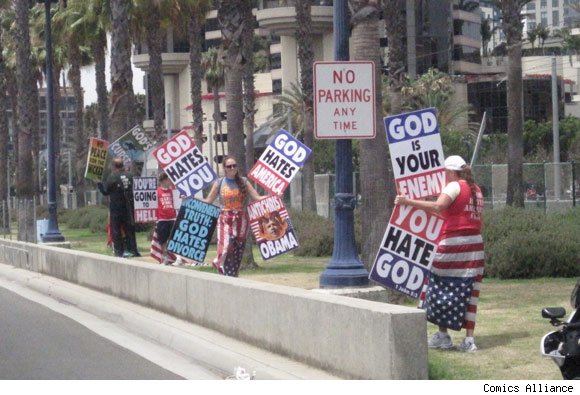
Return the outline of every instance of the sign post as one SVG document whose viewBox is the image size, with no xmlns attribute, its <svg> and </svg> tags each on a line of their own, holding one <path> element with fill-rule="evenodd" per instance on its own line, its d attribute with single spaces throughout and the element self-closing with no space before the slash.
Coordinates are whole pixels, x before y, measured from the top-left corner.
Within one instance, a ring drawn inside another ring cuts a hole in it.
<svg viewBox="0 0 580 395">
<path fill-rule="evenodd" d="M 336 171 L 335 196 L 334 202 L 335 212 L 335 222 L 333 255 L 325 270 L 321 275 L 319 284 L 321 288 L 333 288 L 369 285 L 368 273 L 357 254 L 354 233 L 354 209 L 356 205 L 356 198 L 353 193 L 353 186 L 352 175 L 353 171 L 352 156 L 352 137 L 343 133 L 342 137 L 337 140 L 336 144 L 335 167 Z M 333 19 L 335 36 L 335 61 L 345 61 L 349 60 L 348 45 L 348 27 L 347 0 L 334 0 L 333 6 L 334 14 Z M 319 100 L 315 93 L 315 103 Z M 374 93 L 373 96 L 373 107 L 374 105 Z"/>
</svg>

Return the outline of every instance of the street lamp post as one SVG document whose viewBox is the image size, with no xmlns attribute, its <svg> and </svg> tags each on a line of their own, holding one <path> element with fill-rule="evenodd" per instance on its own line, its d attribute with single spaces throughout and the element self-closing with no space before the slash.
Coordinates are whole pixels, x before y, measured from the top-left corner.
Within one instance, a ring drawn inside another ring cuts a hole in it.
<svg viewBox="0 0 580 395">
<path fill-rule="evenodd" d="M 353 194 L 352 140 L 348 139 L 338 139 L 336 143 L 335 164 L 336 177 L 335 186 L 335 223 L 333 255 L 325 270 L 320 277 L 320 288 L 334 288 L 354 286 L 368 286 L 368 273 L 358 256 L 356 249 L 354 230 L 354 211 L 356 204 L 356 198 Z M 348 29 L 347 0 L 335 0 L 333 4 L 334 41 L 335 61 L 349 61 L 348 40 Z"/>
<path fill-rule="evenodd" d="M 47 184 L 48 206 L 48 228 L 42 238 L 42 242 L 64 242 L 64 237 L 60 232 L 58 227 L 57 212 L 56 189 L 55 170 L 55 149 L 54 132 L 53 95 L 52 72 L 52 53 L 51 30 L 51 3 L 56 3 L 58 0 L 37 0 L 37 3 L 43 3 L 45 6 L 45 35 L 46 57 L 46 70 L 47 92 L 46 98 L 47 104 L 47 131 L 46 135 L 47 149 Z"/>
</svg>

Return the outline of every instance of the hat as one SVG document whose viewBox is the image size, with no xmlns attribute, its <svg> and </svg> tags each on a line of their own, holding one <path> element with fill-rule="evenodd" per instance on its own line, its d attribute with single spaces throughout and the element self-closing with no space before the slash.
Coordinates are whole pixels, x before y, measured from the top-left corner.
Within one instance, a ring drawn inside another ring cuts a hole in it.
<svg viewBox="0 0 580 395">
<path fill-rule="evenodd" d="M 458 155 L 454 155 L 447 158 L 446 158 L 444 163 L 445 169 L 457 171 L 460 171 L 466 164 L 465 160 L 459 156 Z"/>
</svg>

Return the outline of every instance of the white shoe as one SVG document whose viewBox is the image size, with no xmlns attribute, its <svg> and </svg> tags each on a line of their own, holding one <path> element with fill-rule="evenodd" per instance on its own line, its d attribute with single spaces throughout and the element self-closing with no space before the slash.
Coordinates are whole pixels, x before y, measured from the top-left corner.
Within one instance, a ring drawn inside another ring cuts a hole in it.
<svg viewBox="0 0 580 395">
<path fill-rule="evenodd" d="M 476 352 L 478 349 L 474 342 L 474 341 L 473 337 L 466 337 L 460 344 L 458 347 L 459 351 L 466 352 Z"/>
<path fill-rule="evenodd" d="M 428 347 L 434 349 L 449 349 L 453 347 L 453 344 L 449 334 L 437 331 L 428 342 Z"/>
</svg>

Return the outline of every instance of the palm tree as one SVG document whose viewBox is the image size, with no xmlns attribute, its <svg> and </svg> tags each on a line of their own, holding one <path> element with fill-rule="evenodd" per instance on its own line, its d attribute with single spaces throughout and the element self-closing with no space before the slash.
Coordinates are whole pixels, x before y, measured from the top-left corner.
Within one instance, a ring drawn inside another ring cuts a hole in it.
<svg viewBox="0 0 580 395">
<path fill-rule="evenodd" d="M 90 47 L 91 52 L 95 67 L 95 73 L 98 113 L 98 123 L 100 130 L 100 137 L 106 140 L 109 139 L 109 101 L 106 82 L 106 73 L 105 75 L 106 64 L 105 51 L 107 47 L 107 33 L 110 29 L 111 21 L 111 12 L 108 0 L 69 0 L 67 10 L 71 17 L 69 26 L 76 31 L 81 31 L 84 38 L 80 41 Z"/>
<path fill-rule="evenodd" d="M 312 47 L 312 25 L 311 14 L 312 0 L 297 0 L 295 6 L 297 22 L 296 38 L 298 45 L 298 57 L 300 65 L 300 82 L 304 104 L 303 109 L 304 113 L 303 118 L 304 123 L 303 130 L 303 142 L 309 147 L 313 147 L 314 141 L 313 89 L 313 67 L 314 55 Z M 303 176 L 303 210 L 313 212 L 317 211 L 314 183 L 314 163 L 312 155 L 305 163 L 302 170 Z"/>
<path fill-rule="evenodd" d="M 34 139 L 38 134 L 38 94 L 30 57 L 31 50 L 29 24 L 29 6 L 28 2 L 17 0 L 12 1 L 16 17 L 15 21 L 14 38 L 16 45 L 17 75 L 16 75 L 18 91 L 18 117 L 16 121 L 17 126 L 18 150 L 18 159 L 16 185 L 16 195 L 19 201 L 19 206 L 17 211 L 18 225 L 18 239 L 24 241 L 35 242 L 35 234 L 34 218 L 30 213 L 31 204 L 34 194 L 33 150 Z"/>
<path fill-rule="evenodd" d="M 535 46 L 535 42 L 538 36 L 537 33 L 537 28 L 532 29 L 527 31 L 527 36 L 528 40 L 532 46 L 532 48 L 533 50 Z"/>
<path fill-rule="evenodd" d="M 243 99 L 244 129 L 246 137 L 246 167 L 249 171 L 253 166 L 255 161 L 254 156 L 254 125 L 255 127 L 254 116 L 256 111 L 255 106 L 254 62 L 254 29 L 256 25 L 255 19 L 252 13 L 252 3 L 249 1 L 244 4 L 242 41 L 243 76 L 242 77 L 244 94 Z"/>
<path fill-rule="evenodd" d="M 131 41 L 129 31 L 131 4 L 126 0 L 110 0 L 112 29 L 111 38 L 111 99 L 110 122 L 110 139 L 114 140 L 122 135 L 136 124 L 136 118 L 135 111 L 136 103 L 133 88 L 133 75 L 131 65 Z"/>
<path fill-rule="evenodd" d="M 157 141 L 161 141 L 164 127 L 164 115 L 169 116 L 169 114 L 165 114 L 164 105 L 164 91 L 162 61 L 162 30 L 161 25 L 163 16 L 164 6 L 168 5 L 168 1 L 158 0 L 133 0 L 133 5 L 132 14 L 134 33 L 138 41 L 144 36 L 146 41 L 149 58 L 149 66 L 147 79 L 153 111 L 154 125 L 153 140 Z"/>
<path fill-rule="evenodd" d="M 221 143 L 222 153 L 224 156 L 226 152 L 224 144 L 224 138 L 222 128 L 222 122 L 219 93 L 219 89 L 224 83 L 225 78 L 222 52 L 221 48 L 210 47 L 206 52 L 202 54 L 201 67 L 204 72 L 204 78 L 209 89 L 211 89 L 213 97 L 214 112 L 213 116 L 215 133 L 220 136 L 219 139 Z M 218 151 L 218 138 L 215 139 L 216 147 L 216 156 Z"/>
<path fill-rule="evenodd" d="M 3 55 L 4 41 L 7 39 L 2 25 L 0 28 L 0 233 L 5 233 L 9 230 L 8 213 L 7 207 L 9 192 L 9 186 L 7 178 L 8 164 L 8 146 L 9 136 L 6 93 L 7 93 L 7 71 Z M 6 0 L 0 1 L 0 20 L 3 20 L 8 3 Z"/>
<path fill-rule="evenodd" d="M 508 179 L 506 203 L 516 207 L 524 207 L 523 162 L 523 135 L 522 112 L 522 63 L 521 59 L 522 53 L 522 34 L 523 26 L 521 20 L 521 9 L 531 0 L 501 0 L 503 19 L 503 29 L 506 36 L 508 56 L 507 87 L 508 119 Z"/>
<path fill-rule="evenodd" d="M 221 28 L 224 51 L 225 88 L 227 119 L 227 135 L 228 155 L 235 157 L 242 173 L 246 173 L 244 134 L 239 125 L 243 125 L 243 107 L 240 99 L 242 96 L 242 77 L 243 71 L 241 47 L 242 49 L 242 34 L 244 21 L 243 17 L 245 8 L 251 0 L 242 0 L 236 1 L 218 0 L 218 20 Z"/>
<path fill-rule="evenodd" d="M 381 242 L 385 224 L 388 223 L 391 206 L 394 196 L 389 196 L 389 191 L 392 191 L 392 179 L 387 166 L 388 160 L 388 149 L 385 136 L 378 132 L 374 139 L 363 139 L 360 143 L 360 167 L 362 203 L 362 227 L 365 229 L 361 256 L 366 268 L 370 269 Z M 353 53 L 351 57 L 352 61 L 371 61 L 375 62 L 376 105 L 378 109 L 382 108 L 381 70 L 381 59 L 379 25 L 379 18 L 381 11 L 380 1 L 374 0 L 350 0 L 350 6 L 352 13 L 351 21 L 352 29 L 352 41 Z M 382 130 L 382 112 L 376 111 L 376 120 L 377 130 Z"/>
<path fill-rule="evenodd" d="M 550 28 L 541 24 L 535 28 L 539 41 L 540 41 L 540 45 L 542 49 L 542 54 L 544 54 L 544 47 L 545 41 L 549 38 L 550 32 Z"/>
<path fill-rule="evenodd" d="M 207 13 L 211 10 L 212 0 L 179 0 L 176 9 L 180 10 L 180 15 L 187 17 L 187 33 L 190 50 L 189 49 L 190 61 L 190 75 L 193 127 L 194 138 L 196 145 L 202 149 L 203 143 L 203 122 L 202 93 L 201 88 L 203 76 L 202 60 L 203 30 Z M 213 164 L 213 157 L 209 162 Z"/>
</svg>

